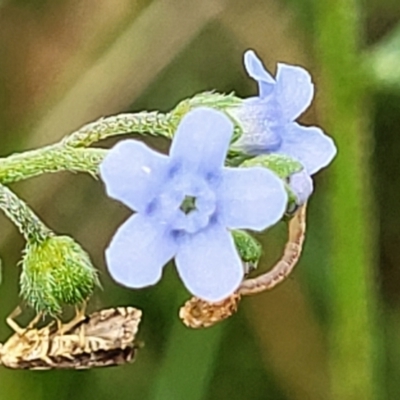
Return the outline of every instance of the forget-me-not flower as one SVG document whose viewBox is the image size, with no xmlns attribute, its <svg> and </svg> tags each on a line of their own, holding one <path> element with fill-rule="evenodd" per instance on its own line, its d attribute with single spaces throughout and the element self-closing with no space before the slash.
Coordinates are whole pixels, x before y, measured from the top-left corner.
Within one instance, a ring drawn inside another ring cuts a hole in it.
<svg viewBox="0 0 400 400">
<path fill-rule="evenodd" d="M 196 108 L 183 118 L 175 134 L 168 157 L 154 151 L 142 143 L 134 140 L 123 140 L 110 150 L 99 169 L 109 196 L 120 201 L 136 212 L 118 229 L 106 251 L 107 266 L 112 277 L 118 282 L 128 287 L 139 288 L 154 284 L 160 279 L 164 265 L 173 258 L 180 276 L 188 290 L 194 295 L 208 301 L 219 301 L 227 297 L 236 290 L 243 278 L 243 268 L 229 229 L 248 229 L 260 231 L 278 222 L 285 212 L 287 197 L 283 182 L 272 172 L 262 167 L 244 168 L 226 168 L 224 163 L 233 131 L 233 124 L 223 113 L 207 108 Z"/>
<path fill-rule="evenodd" d="M 321 129 L 315 126 L 307 127 L 294 122 L 309 106 L 314 94 L 314 88 L 309 73 L 301 67 L 278 63 L 276 78 L 272 77 L 266 70 L 254 51 L 250 50 L 244 54 L 244 62 L 248 75 L 258 82 L 259 96 L 245 99 L 243 105 L 233 111 L 233 116 L 238 119 L 243 129 L 243 133 L 239 140 L 235 143 L 235 147 L 250 154 L 278 153 L 288 155 L 302 164 L 310 176 L 329 164 L 336 154 L 336 147 L 332 139 L 323 133 Z"/>
</svg>

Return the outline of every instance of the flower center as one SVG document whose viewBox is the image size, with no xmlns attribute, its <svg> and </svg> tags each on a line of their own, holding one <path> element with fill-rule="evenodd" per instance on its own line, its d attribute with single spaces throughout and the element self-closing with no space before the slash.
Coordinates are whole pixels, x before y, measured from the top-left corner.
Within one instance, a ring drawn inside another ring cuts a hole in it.
<svg viewBox="0 0 400 400">
<path fill-rule="evenodd" d="M 187 215 L 193 211 L 197 209 L 196 204 L 196 197 L 186 195 L 184 199 L 181 204 L 180 209 L 182 211 Z"/>
<path fill-rule="evenodd" d="M 211 190 L 205 182 L 197 182 L 196 184 L 190 183 L 190 185 L 182 190 L 182 195 L 181 200 L 177 209 L 178 213 L 174 215 L 172 222 L 171 220 L 173 229 L 179 231 L 184 231 L 188 233 L 194 233 L 207 226 L 216 209 L 216 200 L 214 192 Z"/>
<path fill-rule="evenodd" d="M 146 211 L 148 216 L 154 219 L 158 223 L 165 226 L 169 226 L 172 231 L 178 231 L 190 233 L 194 233 L 206 227 L 216 211 L 217 207 L 217 200 L 214 191 L 215 182 L 218 178 L 217 174 L 205 175 L 189 173 L 186 170 L 176 167 L 171 169 L 173 172 L 158 195 L 149 204 Z"/>
</svg>

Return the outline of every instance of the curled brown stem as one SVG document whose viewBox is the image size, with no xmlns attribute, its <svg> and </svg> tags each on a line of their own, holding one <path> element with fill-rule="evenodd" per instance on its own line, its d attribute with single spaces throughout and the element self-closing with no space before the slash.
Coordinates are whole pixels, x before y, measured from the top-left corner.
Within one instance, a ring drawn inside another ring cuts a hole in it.
<svg viewBox="0 0 400 400">
<path fill-rule="evenodd" d="M 253 295 L 268 290 L 272 289 L 287 278 L 291 273 L 296 265 L 300 257 L 305 236 L 306 228 L 306 205 L 302 205 L 297 211 L 289 222 L 289 229 L 288 239 L 282 256 L 278 262 L 267 272 L 257 277 L 244 280 L 238 289 L 234 294 L 220 302 L 214 303 L 210 303 L 195 297 L 188 300 L 180 310 L 179 314 L 184 324 L 192 328 L 208 327 L 213 325 L 218 322 L 227 318 L 237 311 L 238 306 L 241 296 Z"/>
<path fill-rule="evenodd" d="M 238 290 L 240 295 L 250 295 L 273 289 L 277 285 L 287 278 L 292 272 L 300 257 L 305 236 L 306 224 L 305 218 L 306 212 L 306 206 L 304 205 L 298 210 L 289 223 L 289 237 L 283 254 L 280 260 L 275 264 L 271 270 L 255 278 L 249 279 L 245 279 L 240 286 Z"/>
</svg>

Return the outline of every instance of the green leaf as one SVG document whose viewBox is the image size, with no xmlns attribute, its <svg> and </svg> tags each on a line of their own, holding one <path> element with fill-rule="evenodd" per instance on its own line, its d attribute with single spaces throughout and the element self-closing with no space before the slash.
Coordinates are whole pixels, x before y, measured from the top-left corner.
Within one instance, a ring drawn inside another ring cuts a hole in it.
<svg viewBox="0 0 400 400">
<path fill-rule="evenodd" d="M 233 230 L 232 233 L 236 248 L 243 263 L 245 268 L 245 273 L 248 273 L 252 270 L 256 268 L 259 260 L 262 254 L 262 247 L 260 243 L 249 234 L 242 230 Z"/>
<path fill-rule="evenodd" d="M 293 174 L 302 170 L 303 169 L 302 165 L 298 162 L 287 156 L 279 154 L 268 154 L 264 155 L 261 155 L 245 161 L 240 166 L 246 167 L 250 167 L 259 166 L 267 168 L 271 170 L 277 174 L 281 179 L 285 179 Z"/>
</svg>

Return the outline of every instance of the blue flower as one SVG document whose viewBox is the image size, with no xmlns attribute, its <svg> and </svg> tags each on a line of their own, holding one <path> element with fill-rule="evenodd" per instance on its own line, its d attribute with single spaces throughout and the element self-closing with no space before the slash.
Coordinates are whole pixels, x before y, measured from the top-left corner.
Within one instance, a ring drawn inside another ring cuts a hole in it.
<svg viewBox="0 0 400 400">
<path fill-rule="evenodd" d="M 236 290 L 243 278 L 243 268 L 229 229 L 249 229 L 261 231 L 279 221 L 285 211 L 287 200 L 283 182 L 272 172 L 264 168 L 258 167 L 240 169 L 223 167 L 233 130 L 233 123 L 223 113 L 207 108 L 199 108 L 188 113 L 182 120 L 176 132 L 168 156 L 157 153 L 142 143 L 134 140 L 127 140 L 120 142 L 110 150 L 99 169 L 109 196 L 120 201 L 136 212 L 118 229 L 106 251 L 106 259 L 110 275 L 121 284 L 135 289 L 154 284 L 161 278 L 163 266 L 173 257 L 180 276 L 188 290 L 194 295 L 208 301 L 218 301 L 224 299 Z"/>
<path fill-rule="evenodd" d="M 245 53 L 244 58 L 245 67 L 249 75 L 258 82 L 259 90 L 259 96 L 245 99 L 243 105 L 236 109 L 232 110 L 232 114 L 240 123 L 244 132 L 239 140 L 235 143 L 235 147 L 250 154 L 278 153 L 287 155 L 301 162 L 308 174 L 312 175 L 330 163 L 336 154 L 336 147 L 332 139 L 325 135 L 321 129 L 315 126 L 307 127 L 294 122 L 309 106 L 314 94 L 314 88 L 309 73 L 301 67 L 279 63 L 275 79 L 265 69 L 262 63 L 253 51 L 249 50 Z"/>
</svg>

